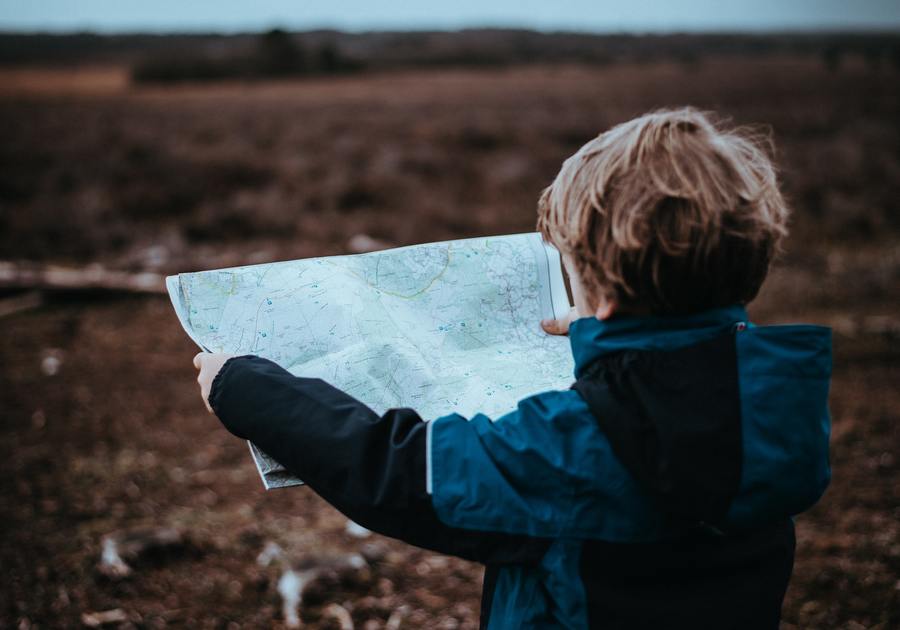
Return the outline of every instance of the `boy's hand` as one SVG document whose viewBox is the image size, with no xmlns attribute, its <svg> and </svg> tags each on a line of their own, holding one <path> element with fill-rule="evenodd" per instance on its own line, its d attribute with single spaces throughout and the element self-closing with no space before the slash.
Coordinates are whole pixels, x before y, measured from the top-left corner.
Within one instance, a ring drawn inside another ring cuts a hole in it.
<svg viewBox="0 0 900 630">
<path fill-rule="evenodd" d="M 200 352 L 194 357 L 193 362 L 194 366 L 200 371 L 197 380 L 200 386 L 202 399 L 209 412 L 214 413 L 209 403 L 209 395 L 213 381 L 226 361 L 236 355 L 221 353 L 214 353 Z"/>
<path fill-rule="evenodd" d="M 572 307 L 566 315 L 558 319 L 546 319 L 541 321 L 541 326 L 546 333 L 554 335 L 567 335 L 568 333 L 571 322 L 578 318 L 575 307 Z"/>
</svg>

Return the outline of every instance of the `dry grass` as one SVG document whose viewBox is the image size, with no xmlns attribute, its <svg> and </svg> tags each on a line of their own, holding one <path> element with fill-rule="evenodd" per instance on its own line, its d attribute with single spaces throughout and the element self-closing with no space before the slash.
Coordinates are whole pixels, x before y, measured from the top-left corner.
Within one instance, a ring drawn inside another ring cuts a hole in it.
<svg viewBox="0 0 900 630">
<path fill-rule="evenodd" d="M 2 72 L 0 86 L 0 258 L 33 258 L 174 270 L 342 252 L 349 237 L 363 232 L 398 244 L 533 229 L 536 197 L 567 155 L 603 128 L 655 107 L 689 104 L 773 128 L 786 190 L 797 211 L 787 254 L 752 310 L 758 321 L 809 321 L 831 324 L 837 331 L 832 411 L 834 483 L 821 504 L 798 520 L 798 560 L 785 608 L 786 628 L 896 627 L 900 622 L 898 509 L 898 335 L 896 301 L 900 270 L 897 236 L 900 226 L 900 86 L 895 72 L 848 65 L 831 74 L 814 58 L 709 60 L 694 66 L 672 63 L 395 73 L 343 79 L 138 89 L 125 84 L 120 70 Z M 162 298 L 53 301 L 43 309 L 6 318 L 0 342 L 0 406 L 4 420 L 0 442 L 0 499 L 5 529 L 0 556 L 7 582 L 0 592 L 0 625 L 14 625 L 23 619 L 61 626 L 77 624 L 81 612 L 122 607 L 136 625 L 261 626 L 278 616 L 273 576 L 253 563 L 265 540 L 275 539 L 294 554 L 358 546 L 342 533 L 343 519 L 304 489 L 263 495 L 244 446 L 217 427 L 199 405 L 189 361 L 193 351 Z M 402 603 L 411 607 L 410 628 L 476 623 L 480 569 L 386 542 L 389 552 L 378 580 L 365 591 L 334 594 L 353 605 L 354 621 L 381 620 Z M 102 533 L 149 523 L 188 527 L 204 542 L 204 556 L 149 569 L 125 584 L 106 584 L 92 572 Z M 46 377 L 39 367 L 48 353 L 63 360 L 59 375 Z"/>
</svg>

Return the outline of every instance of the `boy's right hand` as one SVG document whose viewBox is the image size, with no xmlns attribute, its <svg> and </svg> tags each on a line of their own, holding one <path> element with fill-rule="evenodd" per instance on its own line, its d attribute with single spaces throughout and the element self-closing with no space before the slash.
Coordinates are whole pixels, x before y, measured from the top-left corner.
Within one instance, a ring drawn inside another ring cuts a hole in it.
<svg viewBox="0 0 900 630">
<path fill-rule="evenodd" d="M 575 307 L 572 307 L 566 315 L 558 319 L 545 319 L 541 321 L 541 327 L 546 333 L 554 335 L 567 335 L 568 333 L 571 322 L 578 318 Z"/>
</svg>

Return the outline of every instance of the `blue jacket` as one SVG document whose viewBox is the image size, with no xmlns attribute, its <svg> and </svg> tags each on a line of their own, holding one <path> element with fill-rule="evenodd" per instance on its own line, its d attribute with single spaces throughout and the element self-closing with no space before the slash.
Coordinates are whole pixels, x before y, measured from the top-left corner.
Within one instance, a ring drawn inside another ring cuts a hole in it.
<svg viewBox="0 0 900 630">
<path fill-rule="evenodd" d="M 228 361 L 213 383 L 210 403 L 227 428 L 240 437 L 252 440 L 344 513 L 362 525 L 413 544 L 486 563 L 481 625 L 492 628 L 776 627 L 793 560 L 793 516 L 813 506 L 828 485 L 830 330 L 812 325 L 753 327 L 742 307 L 734 306 L 690 316 L 586 318 L 573 322 L 570 331 L 576 382 L 573 389 L 540 393 L 519 402 L 518 408 L 499 418 L 447 416 L 425 422 L 411 409 L 396 409 L 379 416 L 344 393 L 319 380 L 294 377 L 269 361 L 244 356 Z"/>
</svg>

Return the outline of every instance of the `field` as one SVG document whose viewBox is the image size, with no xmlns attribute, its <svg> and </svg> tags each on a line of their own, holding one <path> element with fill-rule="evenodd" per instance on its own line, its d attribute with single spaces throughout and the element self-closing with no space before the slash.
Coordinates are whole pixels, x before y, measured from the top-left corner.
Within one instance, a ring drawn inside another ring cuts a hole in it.
<svg viewBox="0 0 900 630">
<path fill-rule="evenodd" d="M 170 272 L 346 252 L 350 238 L 361 233 L 394 245 L 533 229 L 536 198 L 568 155 L 604 128 L 650 109 L 686 104 L 717 111 L 738 123 L 770 126 L 784 185 L 795 211 L 791 237 L 751 315 L 760 323 L 806 321 L 834 327 L 832 487 L 817 507 L 798 518 L 797 562 L 784 609 L 784 628 L 892 628 L 900 626 L 900 346 L 900 83 L 896 69 L 850 59 L 834 70 L 812 56 L 729 57 L 694 61 L 396 71 L 349 77 L 134 88 L 121 67 L 1 69 L 0 77 L 0 260 L 37 260 L 78 266 L 97 262 L 114 269 Z M 345 532 L 346 520 L 305 488 L 264 493 L 243 443 L 229 436 L 201 406 L 190 361 L 195 349 L 180 329 L 165 297 L 66 293 L 51 296 L 43 307 L 0 318 L 0 510 L 2 514 L 0 628 L 78 626 L 86 613 L 121 609 L 125 626 L 260 627 L 284 624 L 276 586 L 279 570 L 256 563 L 267 542 L 275 542 L 295 561 L 316 553 L 347 554 L 364 546 L 372 564 L 365 573 L 335 585 L 303 613 L 309 628 L 339 627 L 326 605 L 339 602 L 359 627 L 476 628 L 481 568 L 427 553 L 375 536 L 361 541 Z M 188 537 L 177 549 L 140 563 L 126 580 L 108 579 L 96 570 L 105 534 L 159 526 L 177 528 Z"/>
</svg>

